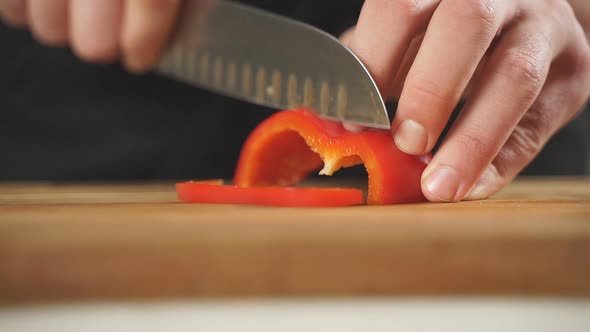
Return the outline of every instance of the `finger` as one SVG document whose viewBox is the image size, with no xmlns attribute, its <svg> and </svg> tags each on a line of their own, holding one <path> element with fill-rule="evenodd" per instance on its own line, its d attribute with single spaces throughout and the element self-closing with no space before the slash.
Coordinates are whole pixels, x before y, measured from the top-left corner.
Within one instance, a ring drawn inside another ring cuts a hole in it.
<svg viewBox="0 0 590 332">
<path fill-rule="evenodd" d="M 411 41 L 423 28 L 427 23 L 440 0 L 366 0 L 363 6 L 353 35 L 350 41 L 350 46 L 352 50 L 362 61 L 372 75 L 384 98 L 385 98 L 393 79 Z"/>
<path fill-rule="evenodd" d="M 450 0 L 441 2 L 430 22 L 420 49 L 405 81 L 392 129 L 397 147 L 410 154 L 424 154 L 432 149 L 450 117 L 469 81 L 503 23 L 510 20 L 516 8 L 513 1 Z"/>
<path fill-rule="evenodd" d="M 559 62 L 553 65 L 548 80 L 534 104 L 521 120 L 512 134 L 493 161 L 487 168 L 466 198 L 468 200 L 477 200 L 487 198 L 498 191 L 513 180 L 535 157 L 554 133 L 579 112 L 590 95 L 586 86 L 590 86 L 590 50 L 583 40 L 584 34 L 580 31 L 581 49 L 576 51 L 580 56 L 562 58 Z"/>
<path fill-rule="evenodd" d="M 68 24 L 69 20 L 69 0 L 28 0 L 29 19 L 32 32 L 38 40 L 50 46 L 58 46 L 66 44 L 68 40 L 69 28 Z"/>
<path fill-rule="evenodd" d="M 95 62 L 108 62 L 117 58 L 119 47 L 119 37 L 121 22 L 122 8 L 122 4 L 121 0 L 71 0 L 71 5 L 70 10 L 71 20 L 70 25 L 72 46 L 75 52 L 82 58 L 88 61 Z"/>
<path fill-rule="evenodd" d="M 14 27 L 23 27 L 27 25 L 27 0 L 0 0 L 0 12 L 2 16 L 3 21 L 7 24 Z"/>
<path fill-rule="evenodd" d="M 165 45 L 170 34 L 180 6 L 180 0 L 126 0 L 121 43 L 123 49 L 124 61 L 128 69 L 135 72 L 139 72 L 147 70 L 156 62 L 162 49 Z"/>
<path fill-rule="evenodd" d="M 392 84 L 388 94 L 391 99 L 399 100 L 402 92 L 405 81 L 413 63 L 417 55 L 424 38 L 424 34 L 420 34 L 412 40 L 392 82 Z"/>
<path fill-rule="evenodd" d="M 483 171 L 497 154 L 524 114 L 531 106 L 537 97 L 546 79 L 549 67 L 555 53 L 563 49 L 557 36 L 548 37 L 554 29 L 544 21 L 531 23 L 524 23 L 516 26 L 505 34 L 499 42 L 498 47 L 493 53 L 470 99 L 454 124 L 441 147 L 423 174 L 422 187 L 425 196 L 431 201 L 455 201 L 463 199 Z M 551 50 L 552 45 L 557 48 Z"/>
<path fill-rule="evenodd" d="M 421 34 L 412 41 L 406 53 L 398 71 L 393 81 L 393 84 L 388 95 L 392 99 L 399 101 L 407 76 L 417 55 L 424 38 L 424 34 Z M 466 98 L 471 93 L 476 79 L 480 74 L 485 65 L 487 55 L 484 56 L 477 66 L 474 74 L 468 84 L 463 93 L 462 98 Z"/>
</svg>

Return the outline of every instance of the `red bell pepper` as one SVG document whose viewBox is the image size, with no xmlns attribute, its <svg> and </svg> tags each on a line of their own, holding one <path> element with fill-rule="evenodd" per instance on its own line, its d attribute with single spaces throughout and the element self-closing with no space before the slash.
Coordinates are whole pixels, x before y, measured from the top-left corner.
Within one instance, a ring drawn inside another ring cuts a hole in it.
<svg viewBox="0 0 590 332">
<path fill-rule="evenodd" d="M 363 203 L 363 195 L 362 191 L 357 189 L 333 188 L 305 188 L 283 187 L 239 187 L 207 182 L 191 182 L 177 183 L 176 188 L 179 199 L 186 202 L 205 203 L 243 204 L 273 206 L 296 207 L 328 207 L 354 205 L 359 205 Z"/>
<path fill-rule="evenodd" d="M 331 175 L 342 167 L 347 167 L 364 163 L 368 176 L 367 204 L 385 204 L 414 202 L 426 200 L 421 192 L 420 179 L 430 157 L 416 157 L 404 153 L 397 148 L 389 131 L 371 130 L 353 134 L 344 129 L 341 123 L 321 118 L 310 111 L 300 109 L 275 113 L 260 124 L 250 135 L 243 146 L 233 182 L 240 187 L 291 186 L 300 182 L 313 171 L 320 170 L 320 174 Z"/>
</svg>

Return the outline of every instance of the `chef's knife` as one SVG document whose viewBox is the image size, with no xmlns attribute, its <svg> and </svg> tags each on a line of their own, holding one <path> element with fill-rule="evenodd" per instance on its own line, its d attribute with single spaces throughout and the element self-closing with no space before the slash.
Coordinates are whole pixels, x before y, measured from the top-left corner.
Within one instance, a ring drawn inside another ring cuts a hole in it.
<svg viewBox="0 0 590 332">
<path fill-rule="evenodd" d="M 277 109 L 286 109 L 302 106 L 312 109 L 321 116 L 374 128 L 389 129 L 390 124 L 385 106 L 376 84 L 365 67 L 353 53 L 332 36 L 309 25 L 255 8 L 228 1 L 217 1 L 207 10 L 202 10 L 203 2 L 212 0 L 188 0 L 185 4 L 175 33 L 156 70 L 175 79 L 222 94 Z"/>
</svg>

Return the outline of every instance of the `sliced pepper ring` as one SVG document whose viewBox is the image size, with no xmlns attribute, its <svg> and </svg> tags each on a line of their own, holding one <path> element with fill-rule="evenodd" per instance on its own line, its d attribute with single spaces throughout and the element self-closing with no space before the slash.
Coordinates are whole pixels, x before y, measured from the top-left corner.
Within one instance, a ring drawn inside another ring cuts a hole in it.
<svg viewBox="0 0 590 332">
<path fill-rule="evenodd" d="M 240 187 L 204 181 L 195 182 L 191 181 L 180 183 L 176 185 L 177 197 L 184 202 L 201 203 L 230 204 L 242 204 L 271 206 L 294 207 L 330 207 L 354 205 L 359 205 L 363 203 L 363 195 L 361 190 L 348 188 L 316 188 L 274 187 Z"/>
</svg>

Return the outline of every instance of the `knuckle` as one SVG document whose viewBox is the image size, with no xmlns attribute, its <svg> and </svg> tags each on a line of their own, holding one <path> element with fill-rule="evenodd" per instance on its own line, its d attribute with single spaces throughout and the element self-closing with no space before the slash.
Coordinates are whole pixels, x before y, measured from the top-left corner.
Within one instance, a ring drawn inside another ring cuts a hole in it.
<svg viewBox="0 0 590 332">
<path fill-rule="evenodd" d="M 488 30 L 495 30 L 500 23 L 496 8 L 496 4 L 494 0 L 455 0 L 449 2 L 451 9 L 456 15 L 458 17 L 467 19 L 475 22 L 481 29 Z"/>
<path fill-rule="evenodd" d="M 396 12 L 402 14 L 402 16 L 410 18 L 410 19 L 418 17 L 422 11 L 424 6 L 424 0 L 366 0 L 371 2 L 376 8 L 380 8 L 385 11 Z"/>
<path fill-rule="evenodd" d="M 541 149 L 542 143 L 541 134 L 540 130 L 535 127 L 518 126 L 513 133 L 511 138 L 509 142 L 511 146 L 515 153 L 521 156 L 532 156 L 536 154 Z"/>
<path fill-rule="evenodd" d="M 506 66 L 498 69 L 499 73 L 504 75 L 512 80 L 514 84 L 523 94 L 523 101 L 530 104 L 535 100 L 543 85 L 547 76 L 548 66 L 540 57 L 544 51 L 533 48 L 529 49 L 523 48 L 519 48 L 508 52 L 506 55 Z"/>
<path fill-rule="evenodd" d="M 396 0 L 393 1 L 397 3 L 396 7 L 409 17 L 414 17 L 418 15 L 421 11 L 423 7 L 423 0 L 400 0 L 394 1 Z"/>
<path fill-rule="evenodd" d="M 422 105 L 426 104 L 431 105 L 436 105 L 438 109 L 448 109 L 450 112 L 454 106 L 455 98 L 447 93 L 440 85 L 440 84 L 430 78 L 426 75 L 418 73 L 414 73 L 408 81 L 409 83 L 407 87 L 402 91 L 402 95 L 406 94 L 405 98 L 414 104 L 418 104 Z"/>
<path fill-rule="evenodd" d="M 515 51 L 508 54 L 508 61 L 510 69 L 513 72 L 519 77 L 523 77 L 530 81 L 534 83 L 540 84 L 544 79 L 544 67 L 536 57 L 528 52 L 524 51 Z"/>
<path fill-rule="evenodd" d="M 546 141 L 552 126 L 549 118 L 544 111 L 530 111 L 522 119 L 509 138 L 504 147 L 500 152 L 497 159 L 503 161 L 499 164 L 514 165 L 524 165 L 542 150 L 541 149 Z M 499 168 L 500 173 L 505 173 L 503 169 Z"/>
<path fill-rule="evenodd" d="M 478 156 L 487 155 L 490 150 L 490 145 L 481 134 L 481 130 L 472 130 L 464 129 L 459 131 L 454 135 L 453 139 L 456 144 L 458 144 L 461 151 L 466 151 L 466 155 L 474 156 Z"/>
</svg>

